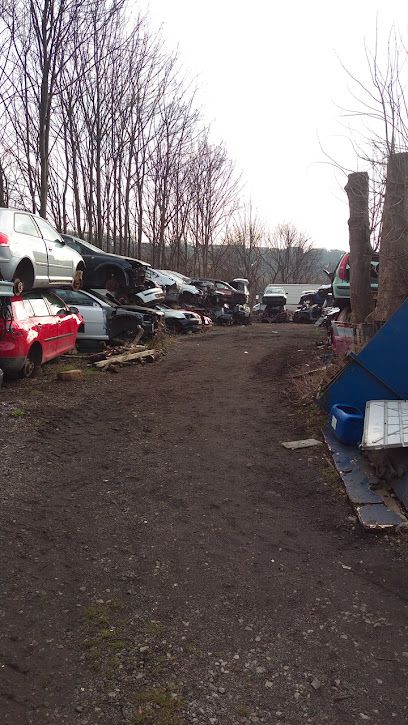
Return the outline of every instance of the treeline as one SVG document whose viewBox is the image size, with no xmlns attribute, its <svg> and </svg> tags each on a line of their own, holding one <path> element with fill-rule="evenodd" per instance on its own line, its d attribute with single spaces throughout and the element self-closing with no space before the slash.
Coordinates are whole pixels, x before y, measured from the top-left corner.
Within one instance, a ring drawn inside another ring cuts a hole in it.
<svg viewBox="0 0 408 725">
<path fill-rule="evenodd" d="M 237 175 L 223 145 L 213 144 L 195 103 L 194 90 L 184 75 L 176 55 L 169 55 L 159 34 L 152 31 L 145 16 L 131 16 L 131 5 L 125 0 L 0 0 L 0 37 L 1 43 L 0 88 L 0 205 L 24 207 L 51 219 L 61 231 L 74 230 L 77 234 L 110 251 L 142 257 L 142 244 L 147 241 L 153 266 L 182 269 L 190 266 L 195 273 L 208 274 L 211 251 L 238 205 Z"/>
</svg>

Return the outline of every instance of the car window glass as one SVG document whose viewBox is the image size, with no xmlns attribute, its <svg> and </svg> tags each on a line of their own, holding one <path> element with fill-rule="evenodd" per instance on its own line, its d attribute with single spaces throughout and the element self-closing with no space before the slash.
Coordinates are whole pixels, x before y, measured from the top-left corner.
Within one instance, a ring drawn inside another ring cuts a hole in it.
<svg viewBox="0 0 408 725">
<path fill-rule="evenodd" d="M 24 307 L 26 312 L 29 317 L 33 317 L 35 316 L 33 308 L 30 301 L 26 299 L 24 299 L 23 302 Z"/>
<path fill-rule="evenodd" d="M 65 308 L 64 302 L 60 299 L 55 294 L 48 292 L 44 293 L 44 298 L 46 299 L 51 310 L 51 315 L 57 315 L 60 310 Z"/>
<path fill-rule="evenodd" d="M 32 292 L 25 296 L 25 299 L 31 303 L 32 309 L 35 317 L 42 317 L 49 316 L 49 312 L 46 304 L 43 298 L 37 293 Z"/>
<path fill-rule="evenodd" d="M 216 282 L 215 285 L 216 289 L 223 289 L 227 290 L 228 289 L 227 285 L 224 284 L 219 282 Z"/>
<path fill-rule="evenodd" d="M 58 295 L 67 305 L 80 306 L 88 306 L 90 307 L 98 305 L 99 306 L 98 302 L 87 296 L 79 292 L 72 290 L 59 290 Z"/>
<path fill-rule="evenodd" d="M 50 241 L 54 241 L 59 240 L 60 242 L 60 237 L 59 233 L 44 220 L 40 217 L 36 217 L 36 222 L 40 229 L 42 235 L 45 240 Z"/>
<path fill-rule="evenodd" d="M 14 214 L 14 227 L 15 231 L 21 233 L 37 237 L 39 237 L 39 233 L 37 228 L 32 218 L 29 214 L 19 213 Z"/>
<path fill-rule="evenodd" d="M 83 251 L 81 246 L 76 240 L 71 237 L 65 237 L 64 240 L 68 246 L 76 251 L 80 254 L 82 255 Z"/>
</svg>

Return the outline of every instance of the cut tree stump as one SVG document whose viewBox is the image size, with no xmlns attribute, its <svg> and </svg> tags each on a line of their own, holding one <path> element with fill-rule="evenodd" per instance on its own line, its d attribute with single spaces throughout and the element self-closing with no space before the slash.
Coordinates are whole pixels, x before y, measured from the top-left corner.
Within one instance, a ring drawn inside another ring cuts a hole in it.
<svg viewBox="0 0 408 725">
<path fill-rule="evenodd" d="M 350 290 L 351 320 L 353 324 L 363 323 L 374 307 L 373 296 L 371 290 L 371 267 L 372 249 L 370 243 L 369 205 L 369 181 L 367 172 L 356 172 L 348 175 L 348 181 L 345 188 L 348 197 L 350 214 L 348 223 L 349 227 L 350 261 Z"/>
<path fill-rule="evenodd" d="M 408 296 L 408 153 L 403 153 L 391 154 L 388 161 L 383 214 L 379 264 L 379 284 L 377 305 L 372 317 L 379 322 L 386 322 Z"/>
<path fill-rule="evenodd" d="M 57 376 L 58 379 L 64 381 L 69 381 L 74 380 L 80 377 L 82 377 L 83 373 L 84 372 L 80 369 L 74 369 L 72 370 L 59 372 Z"/>
</svg>

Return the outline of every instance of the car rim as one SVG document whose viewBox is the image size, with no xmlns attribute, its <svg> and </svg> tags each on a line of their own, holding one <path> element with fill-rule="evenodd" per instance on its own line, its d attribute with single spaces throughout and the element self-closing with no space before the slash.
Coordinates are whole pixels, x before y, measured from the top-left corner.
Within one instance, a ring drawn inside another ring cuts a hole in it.
<svg viewBox="0 0 408 725">
<path fill-rule="evenodd" d="M 35 368 L 35 365 L 33 361 L 29 358 L 28 357 L 24 364 L 23 371 L 23 377 L 28 378 L 32 376 Z"/>
<path fill-rule="evenodd" d="M 81 270 L 77 270 L 74 277 L 73 284 L 73 288 L 74 290 L 78 290 L 82 288 L 83 271 Z"/>
<path fill-rule="evenodd" d="M 24 289 L 24 285 L 23 281 L 19 279 L 15 279 L 13 285 L 14 294 L 17 295 L 21 295 Z"/>
</svg>

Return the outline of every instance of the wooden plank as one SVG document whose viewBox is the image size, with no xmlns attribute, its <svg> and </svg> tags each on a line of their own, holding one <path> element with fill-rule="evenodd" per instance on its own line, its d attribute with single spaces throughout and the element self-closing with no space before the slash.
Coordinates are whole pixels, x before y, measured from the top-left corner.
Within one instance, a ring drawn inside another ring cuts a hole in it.
<svg viewBox="0 0 408 725">
<path fill-rule="evenodd" d="M 134 352 L 113 356 L 105 360 L 100 361 L 93 363 L 95 367 L 102 369 L 107 367 L 110 365 L 120 364 L 129 362 L 151 358 L 153 360 L 157 359 L 160 353 L 156 350 L 145 350 L 138 352 Z"/>
</svg>

